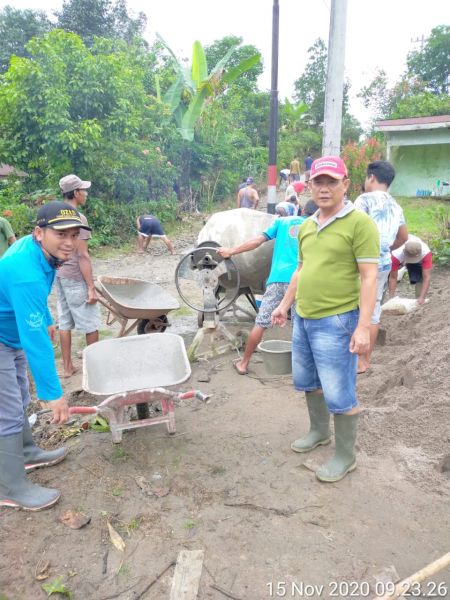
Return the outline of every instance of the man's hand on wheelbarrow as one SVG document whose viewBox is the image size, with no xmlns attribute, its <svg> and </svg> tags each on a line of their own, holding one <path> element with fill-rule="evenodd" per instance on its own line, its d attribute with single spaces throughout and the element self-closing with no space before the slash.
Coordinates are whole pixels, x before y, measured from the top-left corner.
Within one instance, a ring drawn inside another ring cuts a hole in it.
<svg viewBox="0 0 450 600">
<path fill-rule="evenodd" d="M 88 288 L 88 297 L 86 301 L 87 304 L 95 304 L 98 300 L 98 298 L 96 290 L 94 286 Z"/>
<path fill-rule="evenodd" d="M 52 424 L 61 425 L 68 421 L 69 415 L 69 408 L 65 396 L 61 396 L 58 400 L 50 401 L 46 403 L 52 411 L 53 415 Z"/>
</svg>

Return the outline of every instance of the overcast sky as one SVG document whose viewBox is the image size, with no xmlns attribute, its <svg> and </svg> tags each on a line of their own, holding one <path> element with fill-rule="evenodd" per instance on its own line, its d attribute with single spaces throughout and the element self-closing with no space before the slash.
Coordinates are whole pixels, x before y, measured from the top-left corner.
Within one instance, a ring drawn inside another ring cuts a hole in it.
<svg viewBox="0 0 450 600">
<path fill-rule="evenodd" d="M 450 3 L 445 0 L 348 0 L 346 55 L 346 75 L 352 83 L 350 111 L 363 122 L 367 121 L 368 115 L 355 96 L 361 87 L 370 82 L 377 66 L 385 69 L 392 81 L 396 81 L 405 69 L 407 52 L 414 48 L 420 48 L 420 42 L 414 44 L 412 40 L 428 36 L 433 26 L 450 24 Z M 206 45 L 227 35 L 241 36 L 246 44 L 253 44 L 262 52 L 265 69 L 260 81 L 260 88 L 270 89 L 272 0 L 149 0 L 145 3 L 138 0 L 126 0 L 130 11 L 146 13 L 148 21 L 146 37 L 150 42 L 158 31 L 179 56 L 190 56 L 193 41 L 197 39 Z M 294 82 L 301 74 L 307 59 L 307 51 L 318 36 L 328 43 L 329 12 L 330 0 L 279 0 L 280 10 L 279 90 L 281 98 L 292 95 Z M 0 6 L 9 4 L 17 8 L 43 9 L 50 13 L 61 8 L 62 0 L 0 0 Z"/>
</svg>

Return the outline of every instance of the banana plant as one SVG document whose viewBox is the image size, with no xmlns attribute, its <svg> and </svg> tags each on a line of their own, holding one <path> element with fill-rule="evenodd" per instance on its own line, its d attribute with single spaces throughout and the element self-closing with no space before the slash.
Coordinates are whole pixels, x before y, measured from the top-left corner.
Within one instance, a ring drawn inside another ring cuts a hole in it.
<svg viewBox="0 0 450 600">
<path fill-rule="evenodd" d="M 284 106 L 284 114 L 286 125 L 287 126 L 294 131 L 297 131 L 303 120 L 308 116 L 308 112 L 309 108 L 305 103 L 300 102 L 297 104 L 292 104 L 286 96 Z"/>
<path fill-rule="evenodd" d="M 232 46 L 209 72 L 205 53 L 200 41 L 195 41 L 193 45 L 191 68 L 187 67 L 177 58 L 175 54 L 163 39 L 158 34 L 158 39 L 171 55 L 174 60 L 174 67 L 176 71 L 176 79 L 163 96 L 163 101 L 169 108 L 176 121 L 182 138 L 188 141 L 193 141 L 195 127 L 208 100 L 213 99 L 221 94 L 229 84 L 260 61 L 260 55 L 257 53 L 243 60 L 235 66 L 226 71 L 226 66 L 238 45 Z"/>
</svg>

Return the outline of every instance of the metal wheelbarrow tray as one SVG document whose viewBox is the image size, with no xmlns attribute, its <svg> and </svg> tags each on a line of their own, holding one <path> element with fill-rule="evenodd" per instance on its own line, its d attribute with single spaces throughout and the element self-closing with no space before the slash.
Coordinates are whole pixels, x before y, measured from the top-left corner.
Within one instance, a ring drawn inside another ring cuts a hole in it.
<svg viewBox="0 0 450 600">
<path fill-rule="evenodd" d="M 197 390 L 186 392 L 176 392 L 161 387 L 180 384 L 190 378 L 191 370 L 183 340 L 180 336 L 168 333 L 155 333 L 101 341 L 86 347 L 83 352 L 83 389 L 91 394 L 109 397 L 97 406 L 78 406 L 69 408 L 70 414 L 100 414 L 108 419 L 114 443 L 121 442 L 123 430 L 165 423 L 170 434 L 176 432 L 174 405 L 174 399 L 182 400 L 194 397 L 204 400 L 208 397 Z M 159 402 L 161 407 L 161 415 L 134 421 L 128 421 L 127 406 L 145 404 Z"/>
<path fill-rule="evenodd" d="M 179 303 L 174 297 L 160 286 L 141 279 L 122 277 L 98 276 L 96 284 L 96 289 L 99 294 L 99 302 L 105 306 L 108 310 L 107 324 L 110 325 L 117 320 L 121 326 L 119 337 L 128 335 L 138 325 L 138 333 L 149 333 L 153 331 L 164 331 L 168 325 L 167 313 L 179 308 Z M 129 319 L 135 320 L 127 327 Z"/>
</svg>

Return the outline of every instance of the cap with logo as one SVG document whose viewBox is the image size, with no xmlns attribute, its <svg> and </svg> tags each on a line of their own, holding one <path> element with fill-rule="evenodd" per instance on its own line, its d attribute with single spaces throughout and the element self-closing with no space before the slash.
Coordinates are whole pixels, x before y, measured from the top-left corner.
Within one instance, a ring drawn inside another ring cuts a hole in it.
<svg viewBox="0 0 450 600">
<path fill-rule="evenodd" d="M 77 227 L 91 231 L 91 228 L 84 224 L 78 211 L 69 204 L 61 201 L 51 201 L 41 207 L 38 211 L 36 221 L 36 225 L 42 228 L 51 228 L 57 230 L 62 230 Z"/>
<path fill-rule="evenodd" d="M 60 179 L 59 184 L 61 190 L 63 194 L 79 189 L 87 189 L 91 187 L 91 182 L 82 180 L 77 176 L 73 174 L 70 174 Z"/>
<path fill-rule="evenodd" d="M 348 177 L 348 172 L 345 163 L 340 157 L 334 156 L 324 156 L 313 161 L 311 166 L 310 179 L 314 179 L 320 175 L 327 175 L 335 179 L 342 179 Z"/>
<path fill-rule="evenodd" d="M 420 262 L 422 259 L 422 244 L 418 241 L 409 241 L 405 243 L 404 252 L 404 262 L 407 264 L 412 264 Z"/>
</svg>

